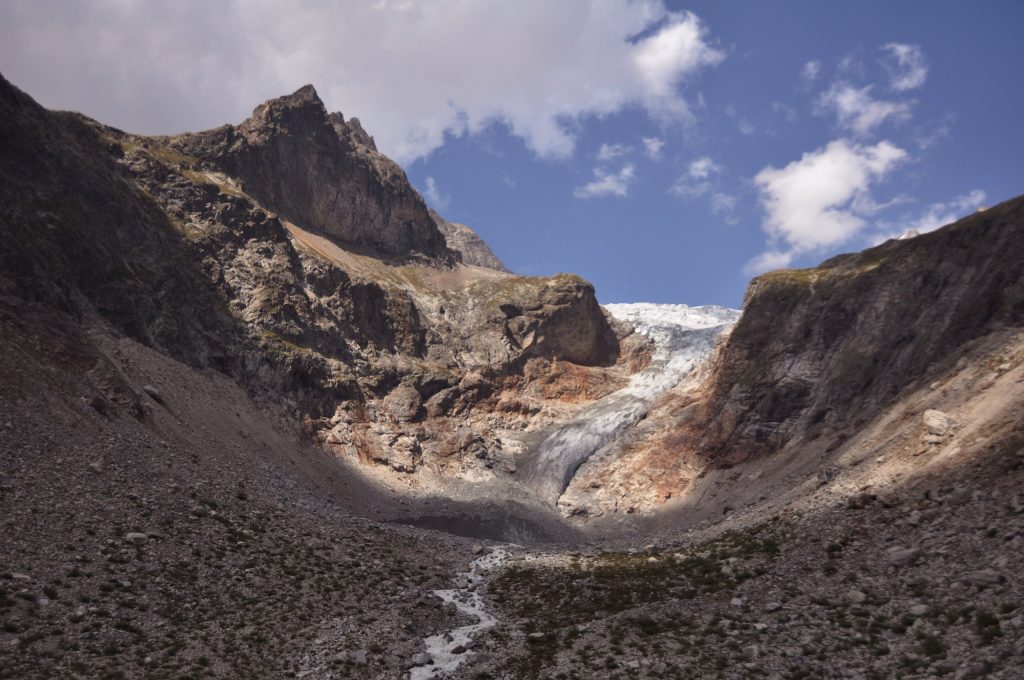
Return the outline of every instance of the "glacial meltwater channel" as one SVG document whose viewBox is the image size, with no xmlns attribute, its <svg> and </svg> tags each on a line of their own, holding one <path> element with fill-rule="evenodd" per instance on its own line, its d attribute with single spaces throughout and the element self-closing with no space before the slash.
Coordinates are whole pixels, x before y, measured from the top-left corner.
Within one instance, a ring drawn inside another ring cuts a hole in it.
<svg viewBox="0 0 1024 680">
<path fill-rule="evenodd" d="M 630 323 L 642 334 L 652 339 L 655 347 L 650 366 L 632 376 L 627 386 L 600 399 L 582 410 L 567 422 L 554 429 L 540 444 L 532 461 L 525 471 L 526 482 L 546 501 L 554 504 L 567 487 L 579 467 L 593 454 L 646 415 L 657 397 L 678 384 L 708 357 L 718 336 L 736 322 L 741 311 L 717 306 L 691 307 L 684 305 L 636 303 L 604 305 L 613 316 Z"/>
<path fill-rule="evenodd" d="M 455 588 L 432 591 L 446 603 L 452 603 L 461 612 L 475 618 L 475 622 L 425 638 L 427 662 L 410 668 L 410 680 L 421 680 L 444 677 L 473 656 L 468 650 L 477 634 L 495 625 L 497 621 L 493 615 L 486 610 L 483 595 L 479 589 L 487 573 L 502 565 L 510 556 L 507 550 L 499 547 L 471 562 L 469 571 L 458 574 L 455 579 Z"/>
</svg>

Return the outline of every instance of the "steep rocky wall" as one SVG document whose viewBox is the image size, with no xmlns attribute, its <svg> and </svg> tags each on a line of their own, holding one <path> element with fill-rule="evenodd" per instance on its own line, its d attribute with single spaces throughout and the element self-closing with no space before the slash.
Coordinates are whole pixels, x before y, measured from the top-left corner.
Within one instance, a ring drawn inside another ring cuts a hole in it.
<svg viewBox="0 0 1024 680">
<path fill-rule="evenodd" d="M 449 248 L 459 253 L 464 263 L 505 272 L 509 271 L 487 244 L 473 229 L 463 224 L 450 222 L 435 211 L 431 210 L 430 214 L 445 238 Z"/>
<path fill-rule="evenodd" d="M 75 114 L 52 114 L 3 80 L 0 84 L 0 237 L 0 290 L 6 320 L 25 317 L 28 306 L 42 323 L 101 322 L 181 361 L 227 373 L 256 395 L 282 403 L 309 434 L 340 454 L 410 472 L 442 455 L 441 472 L 495 467 L 494 456 L 504 455 L 498 429 L 522 429 L 539 413 L 557 414 L 562 404 L 592 398 L 619 385 L 632 364 L 616 367 L 620 341 L 630 330 L 613 327 L 596 302 L 592 286 L 575 276 L 520 277 L 463 266 L 445 246 L 422 202 L 391 161 L 376 153 L 363 128 L 326 115 L 311 89 L 264 105 L 246 125 L 171 139 L 130 136 Z M 295 236 L 303 230 L 271 213 L 251 191 L 263 185 L 224 172 L 239 157 L 286 175 L 278 189 L 310 192 L 310 210 L 334 214 L 322 197 L 371 210 L 377 201 L 391 218 L 405 210 L 387 187 L 388 169 L 400 194 L 412 192 L 407 207 L 431 220 L 425 235 L 384 220 L 374 236 L 403 258 L 378 258 L 339 249 L 352 244 L 340 237 L 330 245 L 344 256 L 332 260 Z M 330 150 L 347 144 L 363 174 L 360 182 L 321 186 L 310 178 L 339 171 Z M 587 388 L 563 389 L 568 376 L 582 375 Z M 291 156 L 298 166 L 273 166 L 272 155 Z M 90 356 L 85 335 L 72 333 L 82 356 Z"/>
<path fill-rule="evenodd" d="M 372 141 L 357 122 L 351 129 L 339 113 L 329 115 L 313 87 L 308 85 L 288 96 L 271 100 L 257 107 L 250 118 L 237 126 L 228 125 L 202 133 L 180 135 L 170 140 L 170 145 L 184 153 L 212 162 L 225 173 L 242 181 L 243 189 L 266 207 L 299 224 L 328 234 L 350 244 L 367 247 L 386 256 L 405 257 L 421 255 L 451 262 L 454 257 L 420 197 L 397 164 L 376 151 Z"/>
<path fill-rule="evenodd" d="M 811 438 L 824 434 L 842 439 L 854 427 L 865 423 L 900 392 L 952 357 L 969 341 L 1001 327 L 1024 325 L 1024 198 L 1016 198 L 936 231 L 906 240 L 893 240 L 856 254 L 838 256 L 813 269 L 774 271 L 754 279 L 747 292 L 743 315 L 719 355 L 708 396 L 689 430 L 698 450 L 723 464 L 773 452 L 796 438 Z"/>
</svg>

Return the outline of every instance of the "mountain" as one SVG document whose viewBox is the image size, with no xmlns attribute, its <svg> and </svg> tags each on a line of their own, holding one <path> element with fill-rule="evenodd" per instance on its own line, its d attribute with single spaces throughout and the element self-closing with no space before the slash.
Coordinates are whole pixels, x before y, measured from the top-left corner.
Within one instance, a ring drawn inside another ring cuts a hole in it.
<svg viewBox="0 0 1024 680">
<path fill-rule="evenodd" d="M 638 426 L 616 443 L 616 452 L 604 466 L 585 465 L 565 494 L 563 511 L 581 521 L 623 519 L 629 507 L 648 514 L 676 508 L 690 521 L 792 492 L 798 475 L 821 475 L 830 482 L 855 459 L 865 479 L 891 465 L 895 451 L 917 458 L 921 468 L 939 450 L 1012 450 L 1024 427 L 1018 415 L 1022 395 L 1014 373 L 1024 315 L 1024 198 L 1016 198 L 925 235 L 890 241 L 859 253 L 835 257 L 812 269 L 771 271 L 751 281 L 740 320 L 724 336 L 699 376 L 674 387 Z M 961 436 L 951 438 L 952 424 L 936 435 L 920 419 L 925 411 L 972 412 Z M 885 464 L 868 464 L 878 456 Z"/>
<path fill-rule="evenodd" d="M 459 253 L 463 262 L 467 264 L 508 272 L 505 266 L 478 234 L 466 225 L 448 221 L 431 209 L 431 215 L 439 229 L 445 237 L 448 247 Z"/>
<path fill-rule="evenodd" d="M 1024 586 L 1018 566 L 1024 535 L 1024 196 L 930 233 L 899 239 L 807 269 L 770 272 L 751 282 L 742 310 L 680 305 L 599 305 L 592 285 L 571 274 L 532 278 L 511 274 L 472 230 L 435 214 L 357 120 L 327 111 L 312 86 L 263 104 L 245 122 L 196 133 L 146 138 L 117 130 L 75 113 L 47 111 L 0 76 L 0 628 L 0 678 L 559 677 L 1018 677 L 1024 648 Z"/>
</svg>

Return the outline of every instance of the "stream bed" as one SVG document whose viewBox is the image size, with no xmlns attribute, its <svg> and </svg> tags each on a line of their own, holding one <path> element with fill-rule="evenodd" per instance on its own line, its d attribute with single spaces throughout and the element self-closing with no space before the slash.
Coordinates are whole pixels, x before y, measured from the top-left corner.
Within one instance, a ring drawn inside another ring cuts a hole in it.
<svg viewBox="0 0 1024 680">
<path fill-rule="evenodd" d="M 427 662 L 414 666 L 410 669 L 410 680 L 423 680 L 431 678 L 443 678 L 472 657 L 471 647 L 474 640 L 479 633 L 492 627 L 498 622 L 495 616 L 486 610 L 484 598 L 480 589 L 487 574 L 504 564 L 510 558 L 510 552 L 504 548 L 498 547 L 471 562 L 469 571 L 460 573 L 455 578 L 454 588 L 432 591 L 435 595 L 446 603 L 452 603 L 461 612 L 477 620 L 474 622 L 424 638 L 425 653 L 429 658 Z"/>
</svg>

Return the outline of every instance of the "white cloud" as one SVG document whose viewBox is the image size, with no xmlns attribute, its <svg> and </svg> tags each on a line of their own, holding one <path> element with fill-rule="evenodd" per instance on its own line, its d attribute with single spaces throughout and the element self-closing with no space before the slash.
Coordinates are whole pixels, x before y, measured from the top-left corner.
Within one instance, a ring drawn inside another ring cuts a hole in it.
<svg viewBox="0 0 1024 680">
<path fill-rule="evenodd" d="M 865 226 L 864 216 L 872 213 L 877 205 L 870 196 L 869 188 L 907 158 L 906 152 L 886 141 L 870 146 L 861 146 L 841 139 L 830 142 L 826 147 L 805 154 L 783 168 L 765 167 L 754 177 L 754 184 L 760 192 L 765 213 L 763 227 L 775 247 L 760 257 L 759 262 L 781 262 L 784 254 L 791 259 L 798 254 L 817 251 L 846 242 Z"/>
<path fill-rule="evenodd" d="M 752 276 L 776 269 L 788 267 L 791 263 L 795 253 L 781 251 L 769 250 L 756 256 L 746 263 L 742 270 L 747 276 Z"/>
<path fill-rule="evenodd" d="M 710 192 L 712 188 L 711 176 L 721 172 L 721 168 L 708 155 L 692 161 L 689 165 L 685 174 L 678 179 L 669 190 L 672 193 L 687 198 L 697 198 Z"/>
<path fill-rule="evenodd" d="M 679 178 L 668 191 L 686 199 L 693 199 L 708 196 L 712 213 L 721 216 L 727 224 L 733 224 L 738 223 L 734 213 L 738 202 L 737 197 L 723 191 L 719 187 L 722 170 L 721 166 L 708 156 L 703 156 L 691 162 L 687 168 L 686 173 Z"/>
<path fill-rule="evenodd" d="M 873 239 L 876 244 L 892 238 L 911 236 L 929 232 L 956 221 L 962 217 L 982 207 L 987 197 L 983 190 L 977 189 L 956 197 L 948 201 L 932 203 L 918 216 L 905 222 L 898 226 L 890 223 L 880 225 L 884 230 Z"/>
<path fill-rule="evenodd" d="M 755 129 L 752 123 L 745 119 L 740 119 L 737 128 L 741 134 L 750 135 L 754 133 Z"/>
<path fill-rule="evenodd" d="M 715 214 L 727 213 L 731 213 L 735 208 L 737 204 L 737 197 L 721 192 L 716 192 L 710 199 L 712 210 Z"/>
<path fill-rule="evenodd" d="M 724 54 L 705 43 L 704 30 L 696 16 L 688 12 L 668 12 L 666 23 L 652 35 L 640 40 L 632 50 L 632 58 L 644 87 L 640 98 L 648 109 L 665 120 L 678 119 L 689 120 L 692 116 L 687 103 L 677 94 L 677 88 L 684 76 L 706 66 L 713 65 L 724 59 Z"/>
<path fill-rule="evenodd" d="M 442 145 L 447 137 L 476 133 L 494 123 L 504 124 L 541 157 L 565 157 L 573 152 L 577 122 L 589 116 L 610 114 L 637 105 L 662 123 L 689 125 L 694 117 L 680 87 L 701 70 L 724 59 L 724 53 L 714 48 L 700 19 L 692 13 L 669 11 L 662 0 L 551 3 L 547 0 L 492 2 L 438 0 L 428 3 L 295 1 L 286 7 L 272 0 L 154 3 L 129 1 L 84 3 L 65 1 L 0 3 L 0 59 L 7 77 L 49 106 L 75 109 L 122 128 L 137 132 L 170 133 L 241 121 L 257 103 L 312 81 L 329 108 L 360 117 L 383 151 L 404 163 L 424 156 Z"/>
<path fill-rule="evenodd" d="M 613 196 L 618 197 L 624 197 L 628 195 L 629 188 L 636 180 L 634 165 L 626 163 L 618 173 L 610 173 L 601 168 L 594 168 L 595 180 L 575 190 L 573 195 L 577 198 L 587 198 Z"/>
<path fill-rule="evenodd" d="M 801 70 L 801 79 L 807 84 L 814 82 L 818 77 L 820 75 L 822 67 L 820 61 L 813 60 L 805 63 Z"/>
<path fill-rule="evenodd" d="M 687 199 L 698 198 L 707 194 L 712 190 L 712 183 L 707 181 L 692 182 L 688 175 L 683 175 L 670 187 L 669 192 Z"/>
<path fill-rule="evenodd" d="M 922 86 L 926 80 L 928 73 L 928 65 L 923 51 L 919 46 L 899 43 L 890 43 L 880 48 L 887 55 L 882 64 L 889 70 L 890 80 L 890 86 L 893 90 L 901 92 L 918 88 Z"/>
<path fill-rule="evenodd" d="M 950 201 L 934 203 L 928 206 L 922 215 L 911 224 L 910 228 L 920 233 L 929 232 L 951 223 L 982 206 L 986 199 L 986 194 L 983 190 L 975 189 L 966 194 L 956 197 Z"/>
<path fill-rule="evenodd" d="M 717 174 L 721 172 L 720 166 L 713 161 L 710 157 L 704 156 L 692 162 L 688 169 L 688 173 L 692 178 L 699 179 L 706 179 L 712 174 Z"/>
<path fill-rule="evenodd" d="M 429 205 L 437 210 L 442 210 L 446 209 L 449 203 L 450 197 L 441 193 L 437 186 L 435 179 L 429 175 L 425 180 L 425 187 L 423 195 Z"/>
<path fill-rule="evenodd" d="M 866 71 L 863 61 L 856 52 L 852 52 L 843 57 L 838 64 L 837 69 L 838 73 L 864 80 Z"/>
<path fill-rule="evenodd" d="M 662 150 L 665 144 L 665 140 L 654 137 L 643 137 L 642 140 L 646 156 L 652 160 L 660 160 Z"/>
<path fill-rule="evenodd" d="M 895 102 L 874 99 L 870 94 L 874 86 L 869 85 L 859 89 L 844 83 L 836 83 L 819 97 L 816 108 L 816 113 L 834 112 L 840 126 L 847 129 L 860 136 L 867 135 L 887 120 L 898 122 L 909 119 L 911 106 L 909 102 Z"/>
<path fill-rule="evenodd" d="M 618 157 L 626 155 L 632 152 L 632 147 L 622 144 L 612 144 L 602 143 L 597 154 L 597 159 L 601 161 L 607 161 L 612 160 Z"/>
<path fill-rule="evenodd" d="M 738 224 L 738 219 L 734 213 L 738 203 L 737 197 L 723 192 L 715 192 L 710 198 L 711 209 L 713 213 L 722 217 L 727 224 Z"/>
</svg>

